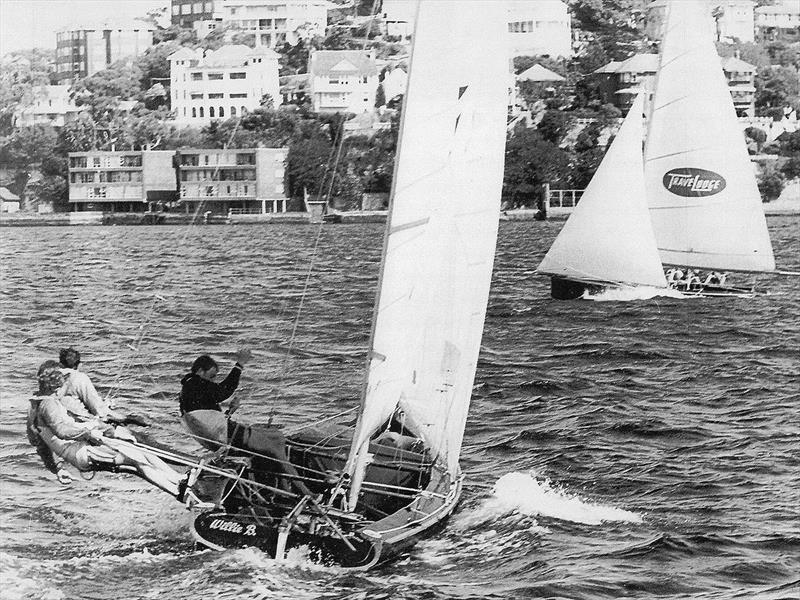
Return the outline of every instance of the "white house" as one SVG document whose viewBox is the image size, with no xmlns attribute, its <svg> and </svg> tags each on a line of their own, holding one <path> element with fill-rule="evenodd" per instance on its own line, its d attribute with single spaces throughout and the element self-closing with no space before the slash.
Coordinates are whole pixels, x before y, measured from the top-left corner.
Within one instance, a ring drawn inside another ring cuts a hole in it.
<svg viewBox="0 0 800 600">
<path fill-rule="evenodd" d="M 775 40 L 784 38 L 788 41 L 800 41 L 800 3 L 796 0 L 783 0 L 771 5 L 761 6 L 755 9 L 756 28 L 759 38 L 763 40 Z"/>
<path fill-rule="evenodd" d="M 743 42 L 754 42 L 754 34 L 755 22 L 754 11 L 755 5 L 754 0 L 706 0 L 708 7 L 709 15 L 713 15 L 716 23 L 716 35 L 719 40 L 728 40 L 736 38 Z M 651 0 L 647 10 L 647 20 L 645 32 L 651 39 L 660 40 L 663 34 L 668 0 Z"/>
<path fill-rule="evenodd" d="M 354 50 L 320 50 L 312 53 L 309 63 L 310 85 L 314 112 L 347 112 L 358 113 L 370 111 L 374 108 L 378 83 L 378 71 L 373 53 Z"/>
<path fill-rule="evenodd" d="M 329 8 L 336 7 L 326 0 L 226 0 L 222 6 L 222 24 L 242 31 L 255 33 L 258 43 L 271 47 L 288 43 L 294 45 L 301 39 L 307 39 L 315 35 L 324 35 L 327 24 L 327 15 Z"/>
<path fill-rule="evenodd" d="M 571 20 L 566 2 L 559 0 L 508 0 L 508 17 L 509 47 L 511 56 L 536 55 L 563 56 L 568 58 L 571 54 Z M 383 0 L 381 15 L 387 35 L 404 38 L 412 35 L 417 4 L 417 0 Z"/>
<path fill-rule="evenodd" d="M 252 49 L 244 45 L 226 45 L 215 51 L 207 52 L 204 57 L 202 49 L 191 50 L 184 47 L 169 56 L 171 71 L 171 105 L 176 117 L 176 125 L 206 126 L 213 120 L 239 116 L 260 106 L 265 95 L 270 95 L 275 107 L 281 104 L 281 99 L 278 72 L 278 55 L 271 49 L 261 46 Z"/>
<path fill-rule="evenodd" d="M 73 120 L 80 112 L 84 111 L 87 107 L 77 107 L 70 98 L 70 85 L 47 85 L 35 89 L 33 93 L 33 100 L 30 104 L 24 105 L 15 113 L 15 127 L 27 127 L 37 125 L 49 125 L 55 127 L 62 127 L 67 123 Z"/>
<path fill-rule="evenodd" d="M 525 0 L 508 0 L 508 22 L 510 56 L 539 55 L 547 55 L 553 57 L 569 57 L 571 53 L 571 21 L 567 4 L 560 0 L 539 0 L 532 2 Z"/>
</svg>

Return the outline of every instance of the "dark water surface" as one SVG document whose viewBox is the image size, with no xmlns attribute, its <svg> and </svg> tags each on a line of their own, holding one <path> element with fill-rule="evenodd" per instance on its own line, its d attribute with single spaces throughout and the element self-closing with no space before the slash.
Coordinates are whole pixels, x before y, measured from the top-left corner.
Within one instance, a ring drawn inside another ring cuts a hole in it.
<svg viewBox="0 0 800 600">
<path fill-rule="evenodd" d="M 656 299 L 628 302 L 554 302 L 548 298 L 548 282 L 532 273 L 560 227 L 560 223 L 502 223 L 493 287 L 462 462 L 467 475 L 463 504 L 447 529 L 392 566 L 363 574 L 310 564 L 300 551 L 281 566 L 253 550 L 214 552 L 196 549 L 188 532 L 188 513 L 173 499 L 133 478 L 107 474 L 61 487 L 40 464 L 24 433 L 24 416 L 36 366 L 70 343 L 82 349 L 85 369 L 103 392 L 112 392 L 119 408 L 145 413 L 160 423 L 151 433 L 184 451 L 198 450 L 180 430 L 175 401 L 179 379 L 197 353 L 211 352 L 227 367 L 238 345 L 251 345 L 256 357 L 240 388 L 242 420 L 276 419 L 289 427 L 354 408 L 360 390 L 381 246 L 382 226 L 323 226 L 311 275 L 306 277 L 319 229 L 313 226 L 12 228 L 2 231 L 2 347 L 5 366 L 0 374 L 0 595 L 3 599 L 390 598 L 798 598 L 800 591 L 800 280 L 766 275 L 759 280 L 775 294 L 754 299 Z M 797 269 L 800 258 L 800 222 L 791 218 L 771 218 L 769 224 L 779 264 Z"/>
</svg>

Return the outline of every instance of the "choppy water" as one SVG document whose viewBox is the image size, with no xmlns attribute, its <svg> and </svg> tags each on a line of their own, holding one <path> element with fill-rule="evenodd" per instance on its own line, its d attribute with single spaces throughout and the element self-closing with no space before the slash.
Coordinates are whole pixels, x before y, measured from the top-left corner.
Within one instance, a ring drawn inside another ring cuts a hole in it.
<svg viewBox="0 0 800 600">
<path fill-rule="evenodd" d="M 800 296 L 798 279 L 762 277 L 775 295 L 753 299 L 654 299 L 631 302 L 552 302 L 547 283 L 532 272 L 557 232 L 559 223 L 503 223 L 482 353 L 462 460 L 468 475 L 463 505 L 443 534 L 420 544 L 409 556 L 387 568 L 360 575 L 310 564 L 300 552 L 279 566 L 252 549 L 219 553 L 195 549 L 187 530 L 188 515 L 174 500 L 134 479 L 105 474 L 63 488 L 42 468 L 24 436 L 24 414 L 37 365 L 69 343 L 81 347 L 85 369 L 104 392 L 114 387 L 119 406 L 157 419 L 163 428 L 153 432 L 173 446 L 194 450 L 180 430 L 174 400 L 179 378 L 196 355 L 207 350 L 228 363 L 238 345 L 252 345 L 258 358 L 243 378 L 241 418 L 295 423 L 335 414 L 355 405 L 361 381 L 382 235 L 381 226 L 324 226 L 320 235 L 315 270 L 305 279 L 318 228 L 310 226 L 47 228 L 4 229 L 2 237 L 2 411 L 0 417 L 0 578 L 3 598 L 244 598 L 764 598 L 797 598 L 800 593 Z M 780 265 L 796 267 L 800 261 L 800 225 L 789 217 L 768 221 Z M 289 342 L 305 285 L 308 290 L 291 348 Z M 130 350 L 141 333 L 145 336 L 138 357 Z"/>
</svg>

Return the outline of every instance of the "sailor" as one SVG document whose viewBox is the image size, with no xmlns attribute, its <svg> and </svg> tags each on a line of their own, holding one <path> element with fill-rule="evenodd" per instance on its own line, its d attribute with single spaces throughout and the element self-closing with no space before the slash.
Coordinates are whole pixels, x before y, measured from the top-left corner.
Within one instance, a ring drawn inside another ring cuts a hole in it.
<svg viewBox="0 0 800 600">
<path fill-rule="evenodd" d="M 58 393 L 62 398 L 62 402 L 70 413 L 82 417 L 94 416 L 106 422 L 124 424 L 134 424 L 146 426 L 147 422 L 143 417 L 136 415 L 125 415 L 112 409 L 110 403 L 102 398 L 91 381 L 88 375 L 80 371 L 81 356 L 79 351 L 69 346 L 60 350 L 59 357 L 61 371 L 65 376 L 65 381 Z"/>
<path fill-rule="evenodd" d="M 298 472 L 288 460 L 285 437 L 277 427 L 251 426 L 236 422 L 229 417 L 240 407 L 240 400 L 233 398 L 223 414 L 222 403 L 229 399 L 237 389 L 244 366 L 252 357 L 250 350 L 245 348 L 238 351 L 235 364 L 224 380 L 218 384 L 213 381 L 219 370 L 216 361 L 208 355 L 202 355 L 195 360 L 189 373 L 181 379 L 182 388 L 179 398 L 181 415 L 184 425 L 193 437 L 204 447 L 215 451 L 227 445 L 278 461 L 278 468 L 292 477 L 292 485 L 303 495 L 312 495 L 299 478 Z"/>
<path fill-rule="evenodd" d="M 688 269 L 686 274 L 684 283 L 687 291 L 691 289 L 696 289 L 696 287 L 701 285 L 701 281 L 699 277 L 696 272 L 692 269 Z"/>
<path fill-rule="evenodd" d="M 77 421 L 68 411 L 59 392 L 65 378 L 58 362 L 50 360 L 41 364 L 37 373 L 39 391 L 31 398 L 27 422 L 28 441 L 35 446 L 46 467 L 54 473 L 61 484 L 69 484 L 73 478 L 65 468 L 67 463 L 81 471 L 115 470 L 121 467 L 127 467 L 126 472 L 134 473 L 177 497 L 180 491 L 179 485 L 184 478 L 156 456 L 139 450 L 140 460 L 136 460 L 108 446 L 107 438 L 135 441 L 132 435 L 123 428 L 112 429 L 96 418 Z"/>
<path fill-rule="evenodd" d="M 672 287 L 676 287 L 680 285 L 684 276 L 684 274 L 682 270 L 676 268 L 672 268 L 667 271 L 667 280 L 668 284 Z"/>
</svg>

